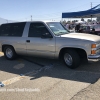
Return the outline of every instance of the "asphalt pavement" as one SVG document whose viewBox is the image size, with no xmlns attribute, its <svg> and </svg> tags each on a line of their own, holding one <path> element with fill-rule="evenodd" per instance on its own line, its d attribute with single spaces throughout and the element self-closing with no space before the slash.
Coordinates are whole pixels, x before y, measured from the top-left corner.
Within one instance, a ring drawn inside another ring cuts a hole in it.
<svg viewBox="0 0 100 100">
<path fill-rule="evenodd" d="M 21 56 L 17 59 L 12 61 L 6 60 L 2 53 L 0 53 L 0 82 L 5 86 L 1 86 L 0 89 L 0 100 L 44 100 L 95 100 L 99 100 L 100 96 L 100 79 L 99 81 L 100 75 L 100 61 L 95 60 L 93 61 L 89 61 L 89 63 L 88 64 L 82 63 L 79 68 L 73 70 L 66 67 L 63 63 L 58 60 L 54 60 L 42 58 L 30 57 L 23 57 Z"/>
</svg>

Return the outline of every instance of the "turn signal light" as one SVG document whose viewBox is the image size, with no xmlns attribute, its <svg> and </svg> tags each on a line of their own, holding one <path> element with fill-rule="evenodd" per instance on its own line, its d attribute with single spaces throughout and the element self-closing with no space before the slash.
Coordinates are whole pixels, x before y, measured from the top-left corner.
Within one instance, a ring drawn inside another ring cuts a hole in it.
<svg viewBox="0 0 100 100">
<path fill-rule="evenodd" d="M 92 44 L 91 47 L 92 48 L 96 48 L 96 44 Z"/>
</svg>

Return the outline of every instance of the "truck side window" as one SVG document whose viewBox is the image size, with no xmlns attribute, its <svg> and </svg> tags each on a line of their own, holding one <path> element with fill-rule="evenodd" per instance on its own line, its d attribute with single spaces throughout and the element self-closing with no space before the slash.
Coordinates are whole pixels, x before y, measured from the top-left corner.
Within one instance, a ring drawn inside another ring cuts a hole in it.
<svg viewBox="0 0 100 100">
<path fill-rule="evenodd" d="M 49 33 L 48 29 L 47 29 L 43 23 L 31 23 L 30 26 L 29 30 L 29 34 L 28 37 L 41 37 L 41 35 L 45 33 Z"/>
<path fill-rule="evenodd" d="M 10 32 L 11 25 L 9 24 L 4 24 L 0 26 L 0 36 L 9 36 Z"/>
<path fill-rule="evenodd" d="M 1 25 L 0 30 L 0 36 L 11 36 L 15 37 L 13 36 L 21 37 L 25 26 L 25 22 L 20 22 L 22 23 L 15 23 L 5 24 Z"/>
<path fill-rule="evenodd" d="M 12 24 L 11 31 L 11 32 L 10 36 L 14 36 L 21 37 L 25 26 L 25 22 L 21 22 L 23 23 L 16 23 Z"/>
</svg>

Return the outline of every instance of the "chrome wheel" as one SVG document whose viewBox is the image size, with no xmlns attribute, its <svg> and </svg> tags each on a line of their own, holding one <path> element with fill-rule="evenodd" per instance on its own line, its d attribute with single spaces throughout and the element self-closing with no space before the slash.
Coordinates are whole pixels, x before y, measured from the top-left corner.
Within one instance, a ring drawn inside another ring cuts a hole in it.
<svg viewBox="0 0 100 100">
<path fill-rule="evenodd" d="M 70 54 L 66 53 L 64 56 L 64 60 L 67 65 L 71 66 L 73 62 L 73 60 Z"/>
<path fill-rule="evenodd" d="M 8 58 L 12 58 L 13 54 L 13 51 L 9 48 L 7 48 L 6 51 L 6 55 Z"/>
</svg>

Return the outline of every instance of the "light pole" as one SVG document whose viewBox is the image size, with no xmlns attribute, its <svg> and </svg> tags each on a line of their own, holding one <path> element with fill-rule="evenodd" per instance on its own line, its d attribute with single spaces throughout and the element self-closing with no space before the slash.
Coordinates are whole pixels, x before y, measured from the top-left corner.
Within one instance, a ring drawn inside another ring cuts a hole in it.
<svg viewBox="0 0 100 100">
<path fill-rule="evenodd" d="M 32 20 L 32 14 L 31 16 L 31 22 Z"/>
<path fill-rule="evenodd" d="M 92 8 L 92 1 L 91 3 L 91 10 Z M 92 21 L 92 14 L 91 16 L 91 23 Z"/>
</svg>

